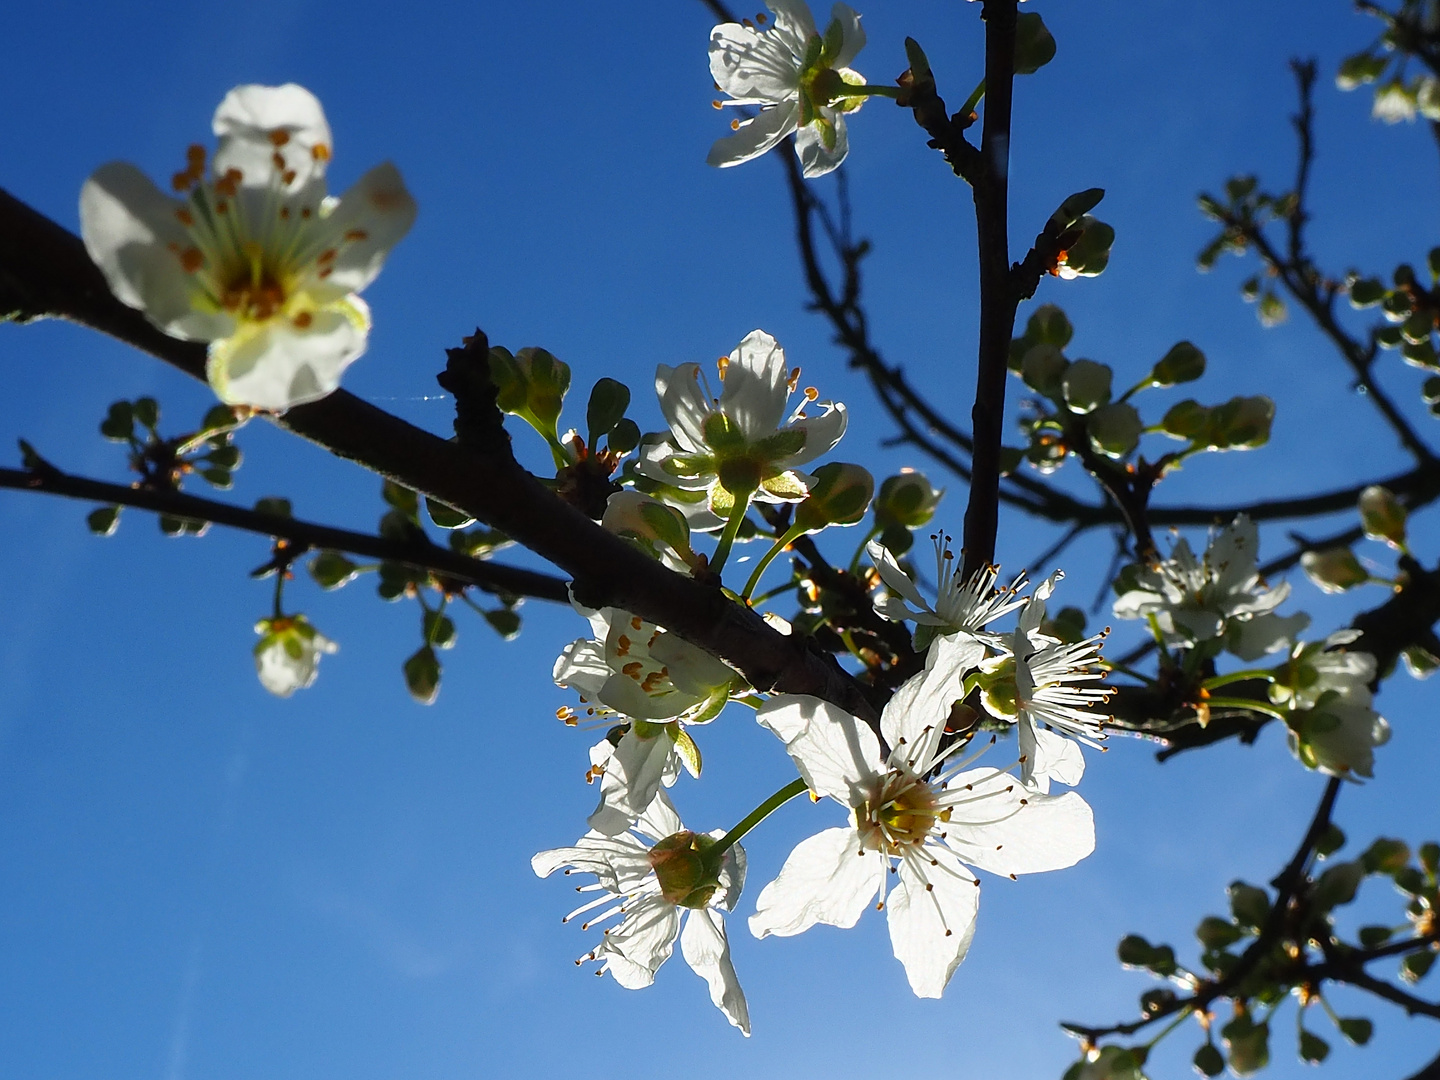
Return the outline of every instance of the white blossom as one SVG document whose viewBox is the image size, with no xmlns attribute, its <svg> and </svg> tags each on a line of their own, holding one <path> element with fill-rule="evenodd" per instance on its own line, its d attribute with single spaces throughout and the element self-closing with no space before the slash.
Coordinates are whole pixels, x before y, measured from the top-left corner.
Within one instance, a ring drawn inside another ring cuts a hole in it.
<svg viewBox="0 0 1440 1080">
<path fill-rule="evenodd" d="M 985 566 L 962 581 L 957 562 L 944 536 L 934 537 L 936 557 L 936 600 L 932 606 L 915 581 L 899 565 L 888 549 L 874 540 L 867 545 L 867 551 L 887 591 L 874 603 L 878 613 L 894 621 L 912 621 L 934 633 L 945 634 L 961 633 L 997 648 L 1004 648 L 1003 636 L 982 631 L 989 623 L 1025 605 L 1026 599 L 1019 595 L 1026 585 L 1023 573 L 1006 590 L 995 589 L 998 567 Z M 917 631 L 917 642 L 923 642 L 929 635 Z"/>
<path fill-rule="evenodd" d="M 1322 642 L 1297 644 L 1285 664 L 1275 670 L 1269 693 L 1271 700 L 1289 710 L 1286 720 L 1290 749 L 1305 766 L 1336 776 L 1373 777 L 1374 748 L 1389 740 L 1389 723 L 1372 708 L 1373 697 L 1369 685 L 1376 678 L 1376 658 L 1368 652 L 1343 649 L 1361 636 L 1357 631 L 1347 629 L 1335 632 Z"/>
<path fill-rule="evenodd" d="M 261 685 L 271 693 L 282 698 L 291 696 L 296 690 L 309 687 L 317 677 L 320 658 L 323 654 L 332 654 L 338 650 L 338 646 L 314 628 L 302 614 L 259 620 L 254 629 L 262 637 L 254 649 L 255 664 Z"/>
<path fill-rule="evenodd" d="M 687 964 L 707 981 L 713 1003 L 748 1037 L 750 1030 L 748 1008 L 731 960 L 722 911 L 733 911 L 745 881 L 745 853 L 738 843 L 725 850 L 711 878 L 704 867 L 703 852 L 723 835 L 720 831 L 699 835 L 687 832 L 666 795 L 660 791 L 632 829 L 613 836 L 591 830 L 572 847 L 539 852 L 531 861 L 535 873 L 544 878 L 564 866 L 566 876 L 574 872 L 593 874 L 597 881 L 576 887 L 588 900 L 563 918 L 565 922 L 587 914 L 582 930 L 619 915 L 622 921 L 605 929 L 601 942 L 576 963 L 595 961 L 623 987 L 636 990 L 651 985 L 660 966 L 671 955 L 677 936 Z"/>
<path fill-rule="evenodd" d="M 670 428 L 669 438 L 643 444 L 637 471 L 649 478 L 683 490 L 708 492 L 708 510 L 726 519 L 738 501 L 753 497 L 770 503 L 803 500 L 813 478 L 795 469 L 834 448 L 845 431 L 848 416 L 842 403 L 820 402 L 818 416 L 807 417 L 805 409 L 819 397 L 813 388 L 806 389 L 798 407 L 786 417 L 789 398 L 798 383 L 799 369 L 789 370 L 779 342 L 762 330 L 752 331 L 719 366 L 722 394 L 714 399 L 703 382 L 701 365 L 658 366 L 655 384 L 662 412 Z"/>
<path fill-rule="evenodd" d="M 1258 532 L 1252 520 L 1242 514 L 1212 539 L 1202 559 L 1197 559 L 1184 538 L 1178 539 L 1170 558 L 1139 570 L 1134 579 L 1136 587 L 1123 593 L 1114 603 L 1114 616 L 1126 619 L 1155 617 L 1167 646 L 1189 647 L 1219 638 L 1231 624 L 1248 622 L 1273 611 L 1289 595 L 1290 585 L 1285 581 L 1270 589 L 1257 572 Z M 1293 617 L 1288 621 L 1263 620 L 1247 636 L 1227 639 L 1236 648 L 1243 649 L 1242 657 L 1251 659 L 1290 646 L 1289 636 L 1304 627 Z"/>
<path fill-rule="evenodd" d="M 859 109 L 865 97 L 849 93 L 850 88 L 865 85 L 865 80 L 848 66 L 866 42 L 859 15 L 842 2 L 834 5 L 831 22 L 823 36 L 818 32 L 812 14 L 803 0 L 774 0 L 768 4 L 776 18 L 768 31 L 730 22 L 714 27 L 710 40 L 710 68 L 717 87 L 733 99 L 715 104 L 759 106 L 759 114 L 747 120 L 731 122 L 735 133 L 715 142 L 707 159 L 710 165 L 725 167 L 742 163 L 764 154 L 793 132 L 796 136 L 795 148 L 805 177 L 819 177 L 837 168 L 849 152 L 845 113 Z"/>
<path fill-rule="evenodd" d="M 1075 792 L 1055 797 L 1030 791 L 1009 773 L 983 767 L 964 772 L 967 761 L 952 763 L 940 748 L 945 721 L 967 673 L 983 655 L 983 646 L 962 638 L 939 638 L 931 649 L 926 670 L 900 687 L 882 714 L 881 729 L 892 750 L 883 758 L 876 735 L 866 724 L 823 700 L 806 696 L 779 696 L 759 709 L 758 720 L 782 739 L 810 789 L 847 807 L 850 824 L 825 830 L 798 844 L 777 877 L 762 890 L 749 926 L 757 937 L 798 934 L 819 922 L 849 928 L 877 895 L 887 912 L 892 945 L 917 996 L 938 997 L 969 948 L 978 909 L 979 882 L 969 867 L 1010 876 L 1071 866 L 1094 850 L 1093 814 Z M 888 870 L 897 876 L 887 889 Z"/>
<path fill-rule="evenodd" d="M 576 691 L 590 708 L 632 721 L 618 742 L 602 741 L 592 752 L 592 774 L 600 773 L 601 802 L 588 821 L 592 828 L 611 834 L 622 832 L 651 803 L 661 785 L 673 784 L 683 763 L 694 776 L 700 774 L 699 752 L 684 727 L 707 723 L 721 713 L 732 693 L 746 684 L 732 668 L 677 636 L 627 612 L 611 608 L 596 611 L 581 610 L 591 621 L 595 639 L 577 639 L 565 648 L 553 669 L 556 684 Z"/>
<path fill-rule="evenodd" d="M 213 390 L 225 403 L 277 411 L 325 396 L 337 388 L 342 370 L 364 351 L 370 326 L 369 307 L 357 296 L 378 274 L 387 254 L 414 222 L 415 205 L 393 164 L 383 164 L 367 172 L 342 199 L 327 198 L 324 173 L 333 151 L 330 130 L 318 101 L 304 88 L 291 84 L 275 87 L 244 85 L 229 92 L 212 121 L 219 143 L 208 176 L 203 146 L 190 147 L 187 167 L 172 178 L 177 199 L 163 193 L 131 163 L 102 165 L 84 185 L 79 203 L 84 244 L 116 296 L 173 337 L 209 342 L 207 373 Z"/>
</svg>

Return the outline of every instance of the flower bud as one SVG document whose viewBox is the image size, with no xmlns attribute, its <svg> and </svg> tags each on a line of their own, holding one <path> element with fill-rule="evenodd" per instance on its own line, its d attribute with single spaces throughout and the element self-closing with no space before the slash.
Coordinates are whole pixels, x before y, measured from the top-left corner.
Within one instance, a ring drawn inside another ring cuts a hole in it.
<svg viewBox="0 0 1440 1080">
<path fill-rule="evenodd" d="M 873 476 L 861 466 L 843 463 L 829 463 L 814 471 L 815 480 L 806 498 L 797 508 L 794 523 L 809 532 L 816 532 L 830 525 L 855 525 L 865 516 L 874 492 Z"/>
<path fill-rule="evenodd" d="M 1199 379 L 1204 373 L 1206 366 L 1206 358 L 1200 350 L 1188 341 L 1182 341 L 1173 346 L 1155 366 L 1150 377 L 1151 383 L 1156 386 L 1170 386 Z"/>
<path fill-rule="evenodd" d="M 1301 555 L 1301 567 L 1313 583 L 1327 593 L 1338 593 L 1365 583 L 1370 576 L 1347 546 L 1317 551 L 1308 551 Z"/>
<path fill-rule="evenodd" d="M 337 652 L 338 646 L 315 629 L 302 614 L 261 620 L 255 626 L 256 633 L 262 635 L 254 650 L 257 675 L 265 689 L 278 697 L 289 697 L 295 690 L 305 688 L 313 683 L 317 675 L 320 655 Z"/>
<path fill-rule="evenodd" d="M 1072 412 L 1082 414 L 1091 413 L 1099 407 L 1108 404 L 1111 398 L 1112 370 L 1106 365 L 1087 359 L 1081 359 L 1072 363 L 1063 376 L 1062 384 L 1065 401 Z"/>
<path fill-rule="evenodd" d="M 907 468 L 888 478 L 882 483 L 874 503 L 874 512 L 878 524 L 885 525 L 896 524 L 909 528 L 918 528 L 931 520 L 944 489 L 934 489 L 925 474 Z"/>
<path fill-rule="evenodd" d="M 601 522 L 603 528 L 634 542 L 653 557 L 664 559 L 667 551 L 673 553 L 686 567 L 694 564 L 695 556 L 690 544 L 690 528 L 682 512 L 637 491 L 626 489 L 610 495 Z"/>
<path fill-rule="evenodd" d="M 1405 550 L 1407 510 L 1389 490 L 1374 484 L 1363 491 L 1358 504 L 1363 528 L 1369 538 L 1383 541 L 1400 550 Z"/>
<path fill-rule="evenodd" d="M 1061 382 L 1068 363 L 1058 347 L 1047 343 L 1041 343 L 1030 348 L 1023 357 L 1020 370 L 1023 381 L 1038 392 L 1051 397 L 1061 389 Z"/>
<path fill-rule="evenodd" d="M 684 907 L 699 909 L 706 907 L 719 886 L 718 869 L 709 865 L 705 853 L 718 842 L 712 837 L 685 829 L 660 841 L 650 850 L 648 858 L 660 885 L 663 898 L 669 903 Z"/>
<path fill-rule="evenodd" d="M 1097 452 L 1116 459 L 1122 458 L 1137 448 L 1143 429 L 1143 422 L 1134 407 L 1123 401 L 1102 406 L 1088 416 L 1087 427 L 1090 442 Z"/>
<path fill-rule="evenodd" d="M 1115 236 L 1114 228 L 1086 213 L 1075 226 L 1083 229 L 1081 236 L 1062 256 L 1056 268 L 1057 275 L 1066 280 L 1082 276 L 1097 276 L 1107 267 Z"/>
</svg>

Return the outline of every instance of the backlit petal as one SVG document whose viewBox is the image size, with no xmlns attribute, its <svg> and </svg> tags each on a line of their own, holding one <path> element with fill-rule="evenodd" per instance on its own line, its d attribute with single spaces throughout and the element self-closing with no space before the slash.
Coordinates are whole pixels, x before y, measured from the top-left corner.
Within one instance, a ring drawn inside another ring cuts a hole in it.
<svg viewBox="0 0 1440 1080">
<path fill-rule="evenodd" d="M 885 864 L 880 854 L 861 850 L 858 832 L 852 828 L 831 828 L 809 837 L 794 848 L 776 879 L 767 885 L 758 896 L 756 913 L 749 918 L 749 926 L 755 937 L 797 935 L 819 922 L 843 928 L 853 927 L 871 900 L 878 894 L 884 882 Z"/>
</svg>

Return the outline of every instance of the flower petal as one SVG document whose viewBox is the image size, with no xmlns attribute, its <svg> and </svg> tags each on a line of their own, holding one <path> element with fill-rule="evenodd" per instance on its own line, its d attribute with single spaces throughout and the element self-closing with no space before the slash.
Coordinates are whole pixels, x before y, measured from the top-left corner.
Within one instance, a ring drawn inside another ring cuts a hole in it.
<svg viewBox="0 0 1440 1080">
<path fill-rule="evenodd" d="M 767 701 L 757 712 L 757 721 L 781 738 L 810 789 L 820 795 L 828 795 L 847 807 L 859 804 L 883 767 L 878 741 L 872 730 L 854 717 L 828 702 L 808 695 L 781 695 Z"/>
<path fill-rule="evenodd" d="M 985 659 L 985 646 L 967 635 L 957 634 L 936 639 L 927 652 L 925 668 L 898 688 L 882 712 L 881 731 L 892 748 L 898 748 L 902 742 L 913 745 L 920 741 L 926 729 L 943 729 L 952 705 L 963 697 L 963 682 L 966 675 Z"/>
<path fill-rule="evenodd" d="M 387 162 L 368 171 L 339 201 L 324 222 L 337 255 L 329 263 L 329 272 L 323 281 L 309 286 L 312 291 L 320 284 L 342 295 L 362 291 L 378 275 L 391 248 L 403 238 L 415 220 L 417 208 L 395 166 Z"/>
<path fill-rule="evenodd" d="M 793 849 L 776 879 L 769 883 L 758 896 L 755 914 L 749 918 L 749 928 L 756 937 L 796 935 L 819 923 L 850 929 L 884 884 L 885 862 L 879 854 L 862 850 L 858 832 L 853 828 L 831 828 L 805 839 Z"/>
<path fill-rule="evenodd" d="M 733 22 L 716 25 L 711 32 L 709 46 L 709 66 L 716 85 L 733 98 L 752 101 L 779 102 L 798 97 L 800 80 L 800 62 L 785 34 L 770 31 L 760 32 Z"/>
<path fill-rule="evenodd" d="M 211 126 L 220 143 L 214 158 L 215 175 L 222 176 L 230 169 L 240 169 L 245 187 L 270 186 L 277 171 L 274 158 L 278 153 L 285 165 L 281 171 L 295 174 L 285 186 L 291 191 L 305 187 L 322 177 L 333 148 L 331 132 L 318 99 L 306 89 L 293 83 L 280 86 L 244 85 L 231 90 L 217 109 Z"/>
<path fill-rule="evenodd" d="M 800 450 L 784 460 L 787 466 L 804 464 L 830 451 L 842 439 L 848 424 L 848 412 L 842 403 L 825 401 L 815 406 L 822 410 L 818 416 L 800 418 L 789 425 L 791 429 L 805 432 L 805 442 Z"/>
<path fill-rule="evenodd" d="M 702 453 L 708 451 L 703 432 L 704 421 L 711 411 L 711 406 L 700 383 L 700 364 L 686 363 L 672 367 L 663 364 L 657 366 L 655 385 L 662 413 L 680 450 L 692 453 Z M 669 477 L 668 481 L 675 484 L 675 478 Z"/>
<path fill-rule="evenodd" d="M 1094 850 L 1094 823 L 1090 806 L 1074 791 L 1057 797 L 1028 790 L 1006 773 L 982 769 L 961 774 L 950 782 L 949 791 L 969 796 L 952 804 L 950 821 L 943 827 L 945 843 L 967 864 L 1001 875 L 1042 872 L 1072 866 Z"/>
<path fill-rule="evenodd" d="M 844 117 L 832 109 L 821 109 L 823 115 L 830 120 L 834 131 L 834 145 L 827 147 L 817 125 L 809 124 L 799 128 L 796 133 L 795 150 L 802 164 L 802 173 L 808 180 L 828 174 L 839 166 L 848 154 L 848 134 Z"/>
<path fill-rule="evenodd" d="M 631 901 L 625 919 L 606 934 L 596 952 L 596 958 L 602 960 L 620 985 L 628 989 L 640 989 L 652 984 L 657 970 L 670 955 L 679 929 L 679 914 L 676 907 L 655 894 Z"/>
<path fill-rule="evenodd" d="M 586 821 L 593 830 L 606 835 L 617 835 L 625 830 L 650 807 L 662 784 L 673 784 L 678 775 L 679 761 L 673 742 L 665 732 L 644 739 L 632 730 L 623 736 L 609 760 L 601 780 L 601 796 L 599 804 Z"/>
<path fill-rule="evenodd" d="M 605 661 L 604 651 L 598 642 L 585 639 L 577 639 L 565 647 L 553 668 L 552 676 L 555 683 L 562 688 L 573 689 L 589 701 L 597 700 L 601 689 L 611 673 Z"/>
<path fill-rule="evenodd" d="M 846 4 L 837 2 L 832 9 L 832 21 L 840 23 L 842 32 L 842 43 L 839 51 L 831 61 L 832 68 L 848 68 L 858 53 L 866 43 L 866 37 L 858 14 Z"/>
<path fill-rule="evenodd" d="M 730 355 L 725 371 L 720 407 L 737 426 L 747 442 L 753 443 L 775 434 L 784 418 L 789 394 L 789 374 L 783 350 L 775 338 L 758 329 L 748 334 Z"/>
<path fill-rule="evenodd" d="M 1027 713 L 1022 713 L 1019 723 L 1020 749 L 1026 759 L 1022 768 L 1022 781 L 1034 785 L 1039 792 L 1046 793 L 1052 780 L 1071 787 L 1076 786 L 1082 778 L 1085 765 L 1083 754 L 1078 743 L 1037 725 Z"/>
<path fill-rule="evenodd" d="M 104 275 L 114 295 L 128 306 L 142 310 L 150 321 L 174 336 L 205 341 L 227 336 L 234 331 L 234 318 L 219 310 L 196 310 L 205 299 L 202 287 L 181 263 L 182 254 L 192 249 L 192 239 L 177 217 L 184 204 L 163 194 L 139 169 L 127 163 L 114 162 L 101 167 L 83 185 L 80 200 L 81 229 L 87 251 Z"/>
<path fill-rule="evenodd" d="M 964 958 L 972 940 L 978 910 L 979 890 L 977 881 L 953 854 L 936 845 L 926 845 L 922 852 L 906 858 L 899 868 L 897 884 L 886 899 L 887 917 L 894 954 L 904 966 L 911 989 L 918 997 L 939 998 L 956 968 Z"/>
<path fill-rule="evenodd" d="M 800 111 L 798 102 L 787 102 L 776 106 L 763 109 L 757 116 L 742 122 L 734 134 L 718 139 L 712 146 L 707 157 L 707 164 L 723 168 L 744 163 L 764 154 L 797 128 Z"/>
<path fill-rule="evenodd" d="M 722 1011 L 729 1021 L 748 1037 L 750 1033 L 748 1007 L 733 966 L 722 916 L 711 908 L 690 911 L 680 938 L 682 954 L 689 966 L 707 982 L 712 1002 Z"/>
<path fill-rule="evenodd" d="M 315 311 L 303 330 L 293 320 L 275 319 L 231 338 L 212 342 L 206 372 L 213 389 L 224 403 L 278 411 L 324 397 L 338 388 L 341 372 L 365 351 L 370 322 L 368 308 L 357 296 Z"/>
</svg>

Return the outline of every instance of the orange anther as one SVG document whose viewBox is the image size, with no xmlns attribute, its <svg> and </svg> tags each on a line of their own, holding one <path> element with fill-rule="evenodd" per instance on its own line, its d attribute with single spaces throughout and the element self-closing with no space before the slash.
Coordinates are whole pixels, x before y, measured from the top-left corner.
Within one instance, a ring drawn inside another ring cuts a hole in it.
<svg viewBox="0 0 1440 1080">
<path fill-rule="evenodd" d="M 273 129 L 268 134 L 269 141 L 278 148 L 285 145 L 290 140 L 290 136 L 289 132 L 283 129 Z"/>
<path fill-rule="evenodd" d="M 331 160 L 331 151 L 327 144 L 320 143 L 312 147 L 312 156 L 315 161 L 325 162 Z"/>
<path fill-rule="evenodd" d="M 293 317 L 292 323 L 296 328 L 301 330 L 308 329 L 311 325 L 313 321 L 313 317 L 311 313 L 307 312 L 300 312 Z"/>
</svg>

